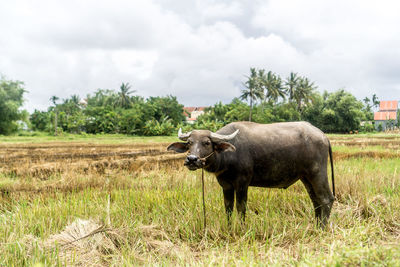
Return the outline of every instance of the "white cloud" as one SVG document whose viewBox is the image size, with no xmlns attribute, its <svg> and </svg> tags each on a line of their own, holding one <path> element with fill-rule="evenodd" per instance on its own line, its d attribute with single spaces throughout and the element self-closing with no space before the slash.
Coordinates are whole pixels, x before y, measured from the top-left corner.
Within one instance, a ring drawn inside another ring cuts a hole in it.
<svg viewBox="0 0 400 267">
<path fill-rule="evenodd" d="M 26 107 L 30 110 L 36 108 L 45 109 L 49 104 L 49 96 L 56 95 L 65 98 L 73 94 L 84 96 L 99 88 L 118 88 L 121 82 L 130 82 L 138 93 L 144 96 L 174 94 L 185 105 L 210 105 L 220 100 L 227 102 L 239 95 L 241 83 L 251 67 L 263 68 L 279 73 L 284 79 L 292 70 L 307 76 L 323 89 L 333 90 L 344 87 L 360 98 L 376 92 L 380 98 L 400 98 L 399 66 L 400 19 L 397 13 L 399 3 L 388 1 L 320 1 L 212 1 L 187 0 L 131 1 L 126 0 L 110 1 L 58 1 L 42 0 L 38 1 L 18 0 L 0 3 L 0 72 L 11 78 L 25 81 L 28 92 Z"/>
<path fill-rule="evenodd" d="M 206 0 L 208 1 L 201 0 L 197 0 L 196 3 L 196 7 L 201 13 L 204 18 L 213 19 L 217 19 L 219 20 L 238 16 L 242 14 L 243 12 L 243 8 L 242 4 L 236 1 L 228 2 L 226 3 L 218 1 L 212 0 Z"/>
<path fill-rule="evenodd" d="M 400 20 L 396 10 L 399 10 L 400 4 L 395 1 L 385 1 L 381 2 L 371 1 L 319 1 L 315 0 L 307 1 L 295 1 L 291 2 L 272 0 L 263 6 L 260 11 L 252 20 L 253 26 L 262 28 L 269 32 L 274 32 L 290 42 L 294 46 L 306 53 L 307 59 L 299 70 L 311 76 L 324 89 L 333 90 L 343 86 L 359 97 L 377 92 L 381 98 L 400 98 L 400 93 L 398 89 L 400 81 L 397 77 L 390 83 L 382 83 L 382 80 L 387 81 L 394 78 L 394 66 L 384 66 L 390 62 L 399 62 L 400 56 L 397 48 L 400 44 L 400 31 L 398 27 Z M 392 56 L 384 58 L 381 53 L 388 53 Z"/>
</svg>

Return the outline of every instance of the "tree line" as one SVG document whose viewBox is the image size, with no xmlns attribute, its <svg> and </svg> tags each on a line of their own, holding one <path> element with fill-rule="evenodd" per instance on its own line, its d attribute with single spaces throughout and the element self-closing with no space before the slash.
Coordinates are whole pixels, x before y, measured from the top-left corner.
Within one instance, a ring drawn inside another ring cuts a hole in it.
<svg viewBox="0 0 400 267">
<path fill-rule="evenodd" d="M 105 133 L 118 133 L 136 135 L 168 135 L 175 131 L 176 126 L 185 120 L 183 113 L 183 105 L 179 104 L 176 97 L 172 96 L 144 98 L 133 94 L 135 92 L 128 83 L 122 83 L 118 91 L 107 89 L 99 89 L 92 94 L 90 94 L 82 101 L 78 95 L 73 95 L 69 98 L 59 101 L 58 97 L 54 96 L 51 99 L 52 104 L 47 111 L 42 111 L 36 110 L 31 114 L 30 119 L 32 130 L 54 132 L 56 135 L 61 132 L 78 133 L 84 132 L 92 134 Z"/>
<path fill-rule="evenodd" d="M 1 76 L 0 86 L 0 134 L 10 134 L 17 131 L 24 125 L 30 130 L 48 132 L 56 135 L 64 132 L 71 133 L 118 133 L 134 135 L 173 135 L 179 127 L 188 130 L 201 128 L 215 131 L 230 122 L 248 120 L 261 123 L 265 123 L 306 120 L 326 132 L 373 131 L 373 125 L 360 126 L 360 122 L 365 120 L 369 121 L 373 120 L 373 108 L 380 104 L 375 94 L 371 99 L 367 97 L 361 101 L 356 99 L 352 94 L 342 89 L 331 93 L 325 92 L 321 93 L 317 91 L 317 86 L 306 77 L 291 72 L 284 80 L 278 74 L 262 69 L 251 68 L 240 95 L 227 104 L 219 102 L 206 109 L 206 113 L 200 116 L 195 124 L 187 124 L 184 116 L 183 105 L 178 102 L 176 97 L 171 95 L 145 98 L 138 96 L 129 83 L 122 83 L 118 90 L 100 89 L 82 99 L 77 95 L 73 95 L 66 99 L 61 99 L 54 95 L 48 100 L 51 104 L 48 109 L 44 111 L 36 110 L 30 114 L 22 110 L 23 98 L 25 91 L 23 82 L 8 80 Z"/>
<path fill-rule="evenodd" d="M 309 122 L 326 132 L 346 132 L 358 130 L 369 131 L 373 131 L 373 125 L 368 124 L 361 128 L 360 121 L 373 121 L 373 108 L 379 105 L 379 101 L 375 94 L 372 97 L 372 102 L 368 97 L 364 98 L 363 102 L 356 99 L 351 93 L 346 92 L 343 88 L 331 93 L 326 91 L 321 94 L 317 90 L 317 86 L 306 77 L 301 76 L 292 71 L 285 80 L 271 71 L 267 72 L 263 69 L 250 68 L 250 73 L 245 83 L 245 89 L 243 89 L 239 99 L 249 101 L 249 107 L 248 111 L 242 109 L 242 116 L 237 120 L 245 120 L 244 114 L 248 115 L 248 120 L 263 123 L 304 120 Z M 226 121 L 226 117 L 222 120 Z"/>
</svg>

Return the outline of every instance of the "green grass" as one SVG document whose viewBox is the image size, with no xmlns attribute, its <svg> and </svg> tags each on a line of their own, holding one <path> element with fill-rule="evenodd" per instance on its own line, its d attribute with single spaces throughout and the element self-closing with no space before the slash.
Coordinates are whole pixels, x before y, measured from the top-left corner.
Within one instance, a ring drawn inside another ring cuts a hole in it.
<svg viewBox="0 0 400 267">
<path fill-rule="evenodd" d="M 0 135 L 0 143 L 31 143 L 54 142 L 68 142 L 75 141 L 79 142 L 102 143 L 113 143 L 117 144 L 122 143 L 133 143 L 164 142 L 172 142 L 177 140 L 177 136 L 155 136 L 151 137 L 126 135 L 122 134 L 79 134 L 61 133 L 57 136 L 43 132 L 22 132 L 22 133 L 10 136 Z M 400 139 L 399 134 L 367 133 L 361 133 L 354 135 L 332 134 L 328 134 L 328 137 L 335 139 L 335 138 L 352 140 L 351 139 L 361 138 L 365 139 L 372 138 L 382 139 L 387 138 L 395 138 Z"/>
<path fill-rule="evenodd" d="M 220 264 L 271 265 L 298 264 L 302 265 L 353 264 L 365 263 L 369 265 L 395 263 L 399 258 L 400 250 L 396 244 L 397 236 L 400 226 L 398 222 L 400 215 L 398 204 L 400 199 L 399 182 L 393 175 L 393 165 L 400 165 L 400 160 L 395 160 L 385 163 L 381 160 L 352 160 L 337 167 L 337 178 L 339 202 L 335 204 L 329 226 L 326 230 L 315 229 L 311 203 L 302 185 L 298 183 L 287 190 L 251 188 L 249 193 L 248 214 L 246 224 L 242 226 L 235 214 L 233 229 L 227 227 L 223 207 L 221 190 L 213 177 L 207 174 L 206 182 L 207 216 L 208 220 L 207 235 L 203 233 L 200 181 L 199 173 L 184 171 L 180 174 L 173 172 L 163 172 L 151 173 L 130 181 L 127 189 L 113 189 L 111 195 L 111 223 L 114 228 L 122 229 L 129 242 L 121 247 L 120 255 L 116 255 L 109 260 L 117 266 L 120 262 L 158 264 L 172 263 L 185 264 Z M 0 251 L 1 259 L 0 264 L 9 265 L 33 264 L 37 261 L 55 263 L 58 258 L 39 250 L 34 258 L 23 245 L 17 246 L 25 236 L 31 234 L 40 239 L 46 239 L 52 234 L 59 232 L 76 218 L 93 219 L 105 222 L 106 214 L 107 191 L 88 188 L 81 192 L 45 194 L 15 199 L 11 198 L 8 203 L 3 202 L 0 223 L 0 242 L 7 245 L 2 245 Z M 171 251 L 154 252 L 146 247 L 145 241 L 138 230 L 141 225 L 156 225 L 165 233 L 175 246 Z M 375 178 L 368 174 L 377 169 L 383 163 L 386 168 Z M 120 173 L 115 178 L 125 179 L 128 173 Z M 143 262 L 136 261 L 138 253 L 143 258 Z M 369 166 L 360 172 L 359 166 Z M 392 189 L 391 194 L 386 193 L 388 186 Z M 377 195 L 381 196 L 379 201 L 375 200 Z"/>
<path fill-rule="evenodd" d="M 333 146 L 332 151 L 335 152 L 351 153 L 360 152 L 379 152 L 396 153 L 400 153 L 400 146 L 395 148 L 387 147 L 380 145 L 376 145 L 372 146 L 361 146 L 363 147 L 357 146 Z"/>
<path fill-rule="evenodd" d="M 79 142 L 102 143 L 113 143 L 117 144 L 121 143 L 133 143 L 166 142 L 173 142 L 177 140 L 177 136 L 158 136 L 150 137 L 119 134 L 79 134 L 61 133 L 57 136 L 43 132 L 22 132 L 22 133 L 10 136 L 6 136 L 0 135 L 0 143 L 31 143 L 54 142 L 68 142 L 75 141 Z M 395 138 L 400 139 L 399 134 L 367 133 L 361 133 L 354 135 L 332 134 L 328 134 L 329 138 L 349 139 L 348 140 L 359 138 L 365 139 L 372 138 L 382 139 L 387 138 Z"/>
<path fill-rule="evenodd" d="M 172 142 L 178 140 L 176 136 L 155 136 L 151 137 L 141 136 L 124 135 L 120 134 L 99 134 L 95 135 L 91 134 L 68 134 L 64 133 L 57 136 L 52 135 L 45 133 L 36 133 L 36 132 L 31 135 L 25 136 L 20 136 L 16 135 L 12 136 L 4 136 L 0 135 L 0 143 L 6 144 L 21 143 L 21 144 L 28 143 L 58 142 L 86 142 L 98 144 L 102 143 L 107 144 L 115 144 L 138 143 L 166 142 Z"/>
<path fill-rule="evenodd" d="M 398 266 L 400 262 L 400 247 L 397 242 L 400 232 L 400 158 L 385 159 L 364 157 L 341 160 L 335 162 L 337 200 L 334 205 L 329 225 L 324 231 L 315 227 L 312 204 L 303 186 L 299 182 L 285 190 L 277 189 L 249 188 L 247 221 L 243 225 L 235 212 L 232 227 L 227 226 L 221 189 L 213 175 L 206 174 L 206 192 L 207 232 L 203 232 L 200 171 L 191 172 L 183 168 L 175 170 L 169 167 L 134 174 L 126 171 L 114 171 L 110 173 L 108 186 L 104 176 L 90 174 L 73 177 L 63 175 L 52 177 L 51 182 L 71 182 L 88 186 L 80 190 L 33 193 L 13 192 L 10 188 L 22 178 L 38 187 L 49 182 L 30 178 L 12 177 L 3 174 L 0 179 L 0 190 L 7 188 L 0 196 L 0 266 L 31 266 L 39 262 L 51 266 L 68 264 L 57 250 L 45 251 L 28 243 L 26 237 L 32 235 L 40 242 L 61 231 L 77 218 L 106 222 L 108 191 L 111 199 L 110 216 L 112 229 L 117 229 L 124 239 L 117 252 L 105 253 L 104 264 L 117 266 L 126 265 L 173 265 L 260 266 Z M 346 151 L 347 147 L 334 147 L 335 151 Z M 153 226 L 150 232 L 143 231 L 143 226 Z"/>
<path fill-rule="evenodd" d="M 374 132 L 360 132 L 362 133 L 354 134 L 327 134 L 328 137 L 332 137 L 335 138 L 335 137 L 351 139 L 354 138 L 381 138 L 385 139 L 390 138 L 400 138 L 399 135 L 400 134 L 394 133 Z"/>
</svg>

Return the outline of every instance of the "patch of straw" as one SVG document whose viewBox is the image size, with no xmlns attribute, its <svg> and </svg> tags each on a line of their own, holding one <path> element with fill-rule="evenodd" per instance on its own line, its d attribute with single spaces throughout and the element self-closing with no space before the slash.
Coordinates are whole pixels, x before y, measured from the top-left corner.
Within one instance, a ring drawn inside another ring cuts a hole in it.
<svg viewBox="0 0 400 267">
<path fill-rule="evenodd" d="M 68 266 L 107 266 L 106 256 L 112 254 L 117 254 L 120 243 L 125 239 L 120 235 L 116 231 L 98 224 L 91 220 L 87 220 L 77 219 L 72 223 L 65 227 L 65 229 L 60 233 L 52 235 L 47 239 L 39 243 L 32 235 L 25 236 L 24 243 L 32 245 L 31 250 L 33 249 L 33 244 L 37 243 L 38 248 L 49 252 L 57 250 L 60 261 Z"/>
</svg>

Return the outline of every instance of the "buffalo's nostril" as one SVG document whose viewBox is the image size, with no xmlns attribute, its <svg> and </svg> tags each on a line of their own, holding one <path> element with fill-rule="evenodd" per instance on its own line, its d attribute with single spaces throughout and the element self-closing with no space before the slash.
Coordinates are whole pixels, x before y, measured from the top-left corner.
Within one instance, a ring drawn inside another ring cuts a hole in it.
<svg viewBox="0 0 400 267">
<path fill-rule="evenodd" d="M 198 160 L 198 157 L 194 155 L 189 155 L 188 157 L 187 155 L 187 160 L 190 162 L 194 162 Z"/>
</svg>

